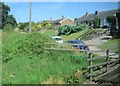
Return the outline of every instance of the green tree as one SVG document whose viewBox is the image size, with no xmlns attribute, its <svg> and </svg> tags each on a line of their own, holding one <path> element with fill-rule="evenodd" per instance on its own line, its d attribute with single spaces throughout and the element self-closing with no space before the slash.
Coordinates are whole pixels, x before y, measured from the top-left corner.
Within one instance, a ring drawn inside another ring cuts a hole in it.
<svg viewBox="0 0 120 86">
<path fill-rule="evenodd" d="M 120 32 L 120 13 L 117 13 L 116 16 L 109 16 L 108 15 L 107 20 L 110 25 L 111 29 L 111 33 L 114 38 L 120 38 L 120 34 L 119 36 Z M 116 26 L 116 22 L 118 25 L 117 24 L 118 28 Z M 114 26 L 116 28 L 111 28 Z"/>
<path fill-rule="evenodd" d="M 32 31 L 36 31 L 37 29 L 37 24 L 34 22 L 32 22 Z"/>
<path fill-rule="evenodd" d="M 7 19 L 6 22 L 6 24 L 10 24 L 14 26 L 17 26 L 17 23 L 13 15 L 11 14 L 12 15 L 8 15 L 6 19 Z"/>
<path fill-rule="evenodd" d="M 42 28 L 42 24 L 40 23 L 38 24 L 37 25 L 37 29 L 41 29 Z"/>
<path fill-rule="evenodd" d="M 118 20 L 118 26 L 120 30 L 120 12 L 116 14 L 116 16 Z"/>
<path fill-rule="evenodd" d="M 20 22 L 18 25 L 18 26 L 20 30 L 25 30 L 25 28 L 29 26 L 29 22 Z"/>
<path fill-rule="evenodd" d="M 9 6 L 4 4 L 5 3 L 0 2 L 0 8 L 1 6 L 0 11 L 2 14 L 2 26 L 3 26 L 5 25 L 6 21 L 6 19 L 10 11 L 10 10 Z M 2 28 L 3 28 L 3 27 L 2 27 Z"/>
<path fill-rule="evenodd" d="M 28 31 L 29 29 L 29 22 L 20 22 L 18 25 L 19 29 L 24 31 Z M 32 31 L 34 31 L 38 30 L 37 25 L 35 22 L 32 22 L 31 27 L 32 25 Z"/>
<path fill-rule="evenodd" d="M 41 22 L 42 27 L 46 29 L 50 29 L 54 26 L 47 20 L 44 20 L 46 21 Z"/>
<path fill-rule="evenodd" d="M 100 22 L 98 16 L 95 16 L 94 19 L 94 28 L 99 28 L 100 26 Z"/>
<path fill-rule="evenodd" d="M 107 20 L 111 27 L 112 26 L 116 25 L 116 20 L 115 16 L 109 16 L 108 15 Z"/>
<path fill-rule="evenodd" d="M 1 18 L 2 16 L 2 30 L 6 24 L 12 24 L 14 26 L 18 25 L 17 24 L 17 23 L 13 15 L 10 14 L 9 16 L 10 8 L 9 6 L 4 4 L 3 2 L 0 2 L 0 13 L 2 14 Z"/>
</svg>

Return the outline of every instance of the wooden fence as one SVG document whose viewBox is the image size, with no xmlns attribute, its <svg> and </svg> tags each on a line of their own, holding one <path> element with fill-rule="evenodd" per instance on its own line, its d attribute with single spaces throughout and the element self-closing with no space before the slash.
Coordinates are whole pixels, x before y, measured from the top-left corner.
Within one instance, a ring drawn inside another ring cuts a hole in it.
<svg viewBox="0 0 120 86">
<path fill-rule="evenodd" d="M 88 60 L 89 66 L 86 68 L 89 70 L 89 74 L 87 74 L 87 78 L 88 76 L 90 81 L 97 80 L 98 80 L 98 77 L 99 79 L 101 75 L 109 73 L 111 70 L 115 70 L 116 66 L 116 65 L 120 64 L 120 54 L 119 56 L 120 52 L 116 53 L 113 53 L 113 52 L 110 50 L 115 49 L 119 47 L 114 47 L 114 48 L 106 50 L 95 50 L 97 51 L 89 50 L 83 50 L 85 49 L 81 50 L 77 50 L 79 51 L 86 52 L 88 53 L 88 57 L 87 62 Z M 74 51 L 74 49 L 71 49 L 59 48 L 50 47 L 45 49 L 53 50 L 68 51 Z M 94 53 L 96 52 L 106 52 L 106 55 L 102 56 L 98 56 L 93 58 L 93 53 Z M 62 45 L 73 45 L 71 46 L 76 45 L 82 45 L 80 44 L 74 44 L 62 43 Z M 51 44 L 49 45 L 54 45 L 58 44 L 59 46 L 59 43 L 44 43 L 48 45 Z M 99 63 L 97 64 L 94 64 L 95 61 L 99 61 L 100 59 L 104 60 Z M 102 46 L 100 45 L 86 45 L 89 46 Z M 82 46 L 84 46 L 83 44 Z M 112 52 L 112 54 L 110 53 Z M 118 57 L 115 57 L 116 56 Z"/>
<path fill-rule="evenodd" d="M 86 76 L 88 76 L 90 81 L 94 80 L 95 78 L 93 80 L 93 76 L 97 75 L 98 78 L 98 73 L 101 73 L 99 75 L 103 74 L 104 73 L 109 72 L 109 68 L 111 64 L 111 67 L 114 66 L 113 64 L 117 65 L 115 64 L 119 64 L 119 58 L 118 54 L 119 55 L 118 53 L 110 54 L 109 53 L 110 50 L 106 50 L 106 55 L 105 56 L 101 56 L 95 57 L 93 59 L 93 54 L 91 53 L 89 53 L 89 59 L 88 57 L 89 67 L 88 65 L 89 74 Z M 96 64 L 93 64 L 93 62 L 99 60 L 100 59 L 104 59 L 104 61 L 100 63 Z M 113 57 L 114 59 L 114 60 L 109 57 L 112 56 L 113 56 Z M 114 56 L 118 56 L 116 59 Z M 95 69 L 97 70 L 92 70 Z"/>
<path fill-rule="evenodd" d="M 106 55 L 102 56 L 94 57 L 93 59 L 93 53 L 89 53 L 88 62 L 89 62 L 88 71 L 89 69 L 89 74 L 86 76 L 89 77 L 90 82 L 91 81 L 97 81 L 101 79 L 102 83 L 103 83 L 107 82 L 105 81 L 109 82 L 109 81 L 114 82 L 113 83 L 115 82 L 113 80 L 111 81 L 112 80 L 107 81 L 108 79 L 107 76 L 108 77 L 108 75 L 106 76 L 104 74 L 106 74 L 111 72 L 111 75 L 109 73 L 109 75 L 109 76 L 111 76 L 110 78 L 115 77 L 113 76 L 112 75 L 113 73 L 116 72 L 117 75 L 118 73 L 118 71 L 115 71 L 114 70 L 119 67 L 120 61 L 120 54 L 119 56 L 120 52 L 118 53 L 112 53 L 111 55 L 110 51 L 112 50 L 106 50 Z M 96 61 L 101 59 L 105 60 L 97 64 L 94 64 L 95 60 Z M 104 77 L 105 78 L 103 78 L 102 74 L 103 76 L 104 75 Z M 105 80 L 102 80 L 103 79 Z"/>
</svg>

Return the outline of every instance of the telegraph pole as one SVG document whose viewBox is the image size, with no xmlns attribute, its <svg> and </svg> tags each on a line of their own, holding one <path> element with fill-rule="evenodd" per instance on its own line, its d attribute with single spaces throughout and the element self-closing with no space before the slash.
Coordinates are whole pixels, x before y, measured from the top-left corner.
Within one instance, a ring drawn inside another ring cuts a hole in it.
<svg viewBox="0 0 120 86">
<path fill-rule="evenodd" d="M 32 13 L 32 0 L 30 0 L 30 9 L 29 22 L 29 31 L 31 34 L 32 29 L 31 31 L 32 28 L 31 25 Z"/>
</svg>

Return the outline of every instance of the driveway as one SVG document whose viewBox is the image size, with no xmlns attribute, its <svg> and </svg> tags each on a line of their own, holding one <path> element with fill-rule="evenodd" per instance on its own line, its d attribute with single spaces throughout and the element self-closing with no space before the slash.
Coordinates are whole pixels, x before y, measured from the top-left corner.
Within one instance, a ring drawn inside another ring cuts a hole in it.
<svg viewBox="0 0 120 86">
<path fill-rule="evenodd" d="M 84 40 L 85 44 L 90 45 L 101 45 L 109 40 L 101 40 L 101 38 L 106 38 L 107 37 L 108 39 L 108 36 L 100 36 L 100 37 L 89 40 L 85 41 Z M 102 56 L 106 55 L 106 53 L 107 52 L 103 51 L 102 50 L 98 48 L 98 46 L 89 46 L 89 49 L 93 51 L 96 51 L 101 50 L 100 52 L 95 52 L 95 54 Z M 110 36 L 110 38 L 111 38 L 111 37 Z"/>
</svg>

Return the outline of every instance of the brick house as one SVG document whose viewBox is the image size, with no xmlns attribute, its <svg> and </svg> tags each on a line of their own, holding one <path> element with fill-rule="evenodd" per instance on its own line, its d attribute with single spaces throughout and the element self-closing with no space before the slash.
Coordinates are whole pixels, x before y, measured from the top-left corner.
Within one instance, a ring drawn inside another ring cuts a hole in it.
<svg viewBox="0 0 120 86">
<path fill-rule="evenodd" d="M 61 17 L 63 18 L 56 20 L 52 20 L 52 18 L 50 18 L 50 22 L 55 26 L 59 26 L 70 25 L 74 25 L 74 20 L 73 20 L 70 18 L 64 18 L 64 16 Z"/>
</svg>

